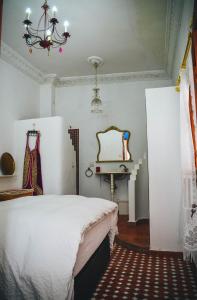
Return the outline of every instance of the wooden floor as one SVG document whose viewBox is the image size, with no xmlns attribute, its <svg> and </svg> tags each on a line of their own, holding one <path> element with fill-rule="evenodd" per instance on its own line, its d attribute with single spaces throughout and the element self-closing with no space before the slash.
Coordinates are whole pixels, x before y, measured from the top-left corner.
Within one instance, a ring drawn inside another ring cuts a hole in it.
<svg viewBox="0 0 197 300">
<path fill-rule="evenodd" d="M 128 216 L 119 215 L 118 223 L 118 227 L 119 233 L 118 238 L 123 241 L 133 245 L 141 247 L 147 249 L 149 249 L 149 245 L 150 241 L 149 236 L 149 225 L 148 221 L 142 223 L 138 223 L 137 225 L 130 224 L 128 221 Z"/>
</svg>

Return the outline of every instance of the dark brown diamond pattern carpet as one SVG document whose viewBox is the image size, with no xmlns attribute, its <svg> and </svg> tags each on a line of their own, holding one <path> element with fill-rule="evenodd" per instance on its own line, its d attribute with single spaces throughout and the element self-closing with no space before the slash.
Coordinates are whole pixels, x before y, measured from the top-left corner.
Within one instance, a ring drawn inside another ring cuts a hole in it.
<svg viewBox="0 0 197 300">
<path fill-rule="evenodd" d="M 193 300 L 197 299 L 197 277 L 196 270 L 193 265 L 188 262 L 183 261 L 181 255 L 177 255 L 166 253 L 161 254 L 157 252 L 142 251 L 135 249 L 129 249 L 123 245 L 116 244 L 108 268 L 102 277 L 92 297 L 92 300 L 120 299 L 143 300 L 163 299 L 174 300 Z"/>
</svg>

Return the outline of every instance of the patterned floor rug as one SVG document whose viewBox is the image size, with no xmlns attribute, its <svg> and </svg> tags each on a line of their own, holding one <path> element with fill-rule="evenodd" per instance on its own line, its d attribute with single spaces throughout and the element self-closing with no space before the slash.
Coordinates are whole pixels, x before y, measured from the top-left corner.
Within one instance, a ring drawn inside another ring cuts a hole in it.
<svg viewBox="0 0 197 300">
<path fill-rule="evenodd" d="M 195 267 L 188 262 L 184 262 L 180 254 L 179 256 L 167 253 L 161 254 L 157 252 L 152 252 L 129 248 L 124 245 L 120 245 L 116 244 L 113 253 L 110 263 L 106 271 L 102 277 L 93 295 L 92 300 L 98 300 L 115 299 L 119 300 L 123 299 L 140 300 L 166 299 L 171 300 L 193 300 L 197 299 L 197 275 Z"/>
</svg>

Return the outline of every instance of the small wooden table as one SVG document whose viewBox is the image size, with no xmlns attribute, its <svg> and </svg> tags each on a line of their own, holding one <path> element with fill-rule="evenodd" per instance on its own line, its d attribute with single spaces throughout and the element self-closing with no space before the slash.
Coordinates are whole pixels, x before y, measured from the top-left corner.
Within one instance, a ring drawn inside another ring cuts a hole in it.
<svg viewBox="0 0 197 300">
<path fill-rule="evenodd" d="M 13 190 L 8 190 L 0 192 L 0 201 L 5 201 L 15 199 L 21 197 L 29 196 L 33 196 L 33 189 L 11 189 Z"/>
</svg>

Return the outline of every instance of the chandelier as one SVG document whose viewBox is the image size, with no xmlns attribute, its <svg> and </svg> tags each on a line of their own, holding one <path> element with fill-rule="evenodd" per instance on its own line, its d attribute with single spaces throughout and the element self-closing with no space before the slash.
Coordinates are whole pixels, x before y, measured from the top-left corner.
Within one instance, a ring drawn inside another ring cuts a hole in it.
<svg viewBox="0 0 197 300">
<path fill-rule="evenodd" d="M 88 58 L 88 62 L 92 64 L 95 70 L 95 87 L 93 89 L 94 93 L 94 97 L 91 102 L 91 112 L 96 113 L 101 113 L 103 111 L 102 108 L 102 102 L 100 98 L 99 97 L 99 91 L 100 89 L 96 86 L 98 86 L 97 71 L 98 67 L 103 64 L 103 59 L 99 57 L 95 56 L 92 56 Z"/>
<path fill-rule="evenodd" d="M 57 25 L 59 22 L 56 17 L 57 9 L 55 6 L 52 9 L 52 18 L 48 12 L 50 8 L 46 0 L 45 0 L 44 4 L 40 7 L 44 10 L 38 22 L 37 28 L 32 28 L 32 22 L 30 21 L 31 9 L 29 8 L 26 9 L 26 17 L 23 23 L 25 27 L 26 31 L 23 37 L 25 39 L 26 43 L 29 48 L 29 52 L 32 53 L 32 47 L 39 49 L 47 49 L 49 54 L 51 48 L 59 48 L 60 53 L 63 51 L 61 47 L 63 45 L 67 42 L 67 38 L 71 36 L 68 31 L 69 22 L 67 21 L 64 22 L 64 32 L 58 33 L 57 29 Z"/>
</svg>

